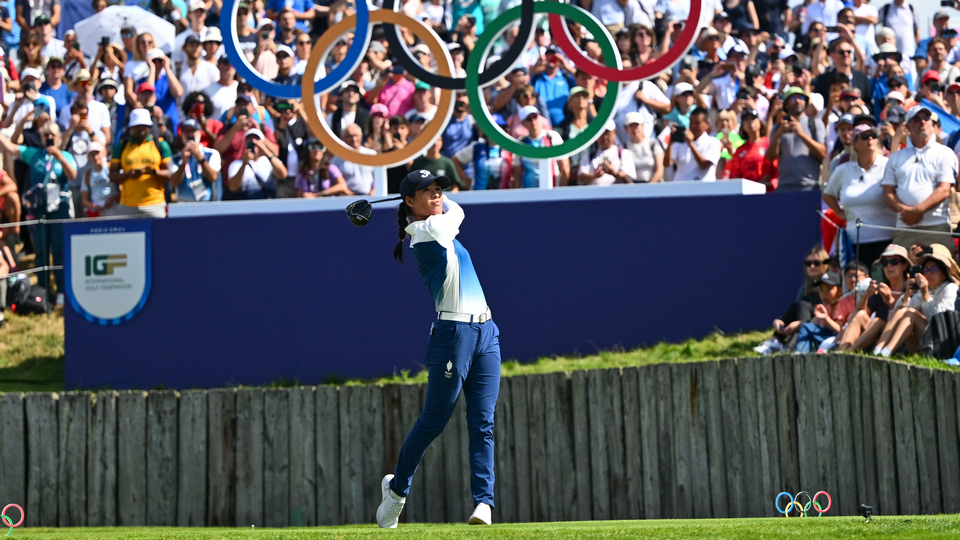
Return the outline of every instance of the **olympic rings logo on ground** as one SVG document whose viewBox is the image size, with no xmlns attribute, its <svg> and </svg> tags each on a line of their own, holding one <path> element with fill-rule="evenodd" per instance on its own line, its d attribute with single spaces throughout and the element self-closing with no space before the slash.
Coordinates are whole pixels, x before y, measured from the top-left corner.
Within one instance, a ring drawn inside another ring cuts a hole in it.
<svg viewBox="0 0 960 540">
<path fill-rule="evenodd" d="M 5 536 L 11 536 L 13 529 L 22 525 L 25 517 L 25 514 L 21 506 L 12 503 L 5 506 L 0 514 L 0 518 L 6 526 L 11 528 Z M 18 509 L 20 512 L 20 519 L 15 525 L 12 521 L 7 515 L 7 511 L 12 507 Z"/>
<path fill-rule="evenodd" d="M 824 491 L 818 491 L 812 498 L 807 491 L 801 491 L 794 496 L 787 492 L 781 492 L 777 497 L 775 503 L 778 512 L 784 514 L 784 517 L 790 517 L 790 513 L 796 509 L 799 517 L 807 517 L 811 506 L 818 512 L 818 518 L 830 509 L 832 505 L 832 499 L 828 492 Z M 824 509 L 817 500 L 821 495 L 825 496 L 827 500 L 827 504 Z M 783 496 L 789 497 L 789 501 L 783 509 L 780 503 Z M 807 496 L 807 501 L 804 505 L 799 501 L 802 495 Z"/>
<path fill-rule="evenodd" d="M 496 144 L 518 156 L 536 159 L 557 159 L 577 153 L 593 144 L 616 112 L 616 103 L 622 83 L 649 79 L 672 68 L 691 48 L 703 25 L 703 0 L 692 0 L 688 20 L 673 47 L 663 56 L 640 66 L 624 69 L 615 40 L 597 18 L 584 9 L 563 2 L 526 0 L 496 17 L 477 38 L 463 78 L 453 77 L 454 67 L 450 53 L 433 28 L 396 10 L 401 1 L 384 0 L 382 9 L 371 9 L 365 0 L 356 1 L 356 12 L 333 25 L 318 39 L 307 62 L 301 87 L 280 85 L 265 78 L 252 67 L 241 50 L 236 28 L 238 0 L 223 0 L 221 23 L 224 51 L 241 76 L 252 86 L 268 95 L 285 99 L 302 99 L 310 129 L 332 154 L 363 166 L 390 167 L 402 164 L 421 154 L 441 136 L 453 115 L 454 91 L 464 91 L 473 105 L 472 112 L 480 130 Z M 535 147 L 512 138 L 493 122 L 481 90 L 507 75 L 532 41 L 537 13 L 547 14 L 550 26 L 563 30 L 550 32 L 556 44 L 578 69 L 607 82 L 607 94 L 595 118 L 583 132 L 557 146 Z M 353 74 L 365 55 L 371 36 L 372 23 L 383 23 L 387 42 L 400 63 L 413 76 L 441 90 L 437 113 L 416 139 L 402 150 L 380 154 L 355 150 L 334 135 L 320 110 L 318 95 L 337 87 Z M 571 20 L 582 25 L 593 35 L 600 47 L 606 65 L 591 60 L 574 43 L 564 20 Z M 400 27 L 405 27 L 426 44 L 437 63 L 438 74 L 432 73 L 417 61 L 400 37 Z M 354 39 L 344 59 L 327 74 L 317 80 L 321 63 L 337 38 L 355 28 Z M 518 18 L 520 23 L 517 37 L 500 59 L 484 69 L 486 58 L 497 38 Z"/>
</svg>

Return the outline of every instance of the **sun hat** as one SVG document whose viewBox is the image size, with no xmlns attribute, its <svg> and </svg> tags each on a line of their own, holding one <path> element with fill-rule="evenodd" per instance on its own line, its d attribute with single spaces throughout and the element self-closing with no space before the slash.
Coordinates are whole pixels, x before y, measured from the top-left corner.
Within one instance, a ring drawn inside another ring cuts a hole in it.
<svg viewBox="0 0 960 540">
<path fill-rule="evenodd" d="M 908 252 L 905 248 L 899 245 L 895 244 L 889 244 L 882 253 L 878 259 L 873 262 L 873 264 L 880 264 L 881 259 L 885 257 L 899 256 L 909 263 L 910 260 Z"/>
<path fill-rule="evenodd" d="M 938 244 L 932 244 L 933 253 L 925 254 L 919 259 L 918 263 L 921 267 L 931 260 L 934 260 L 942 264 L 948 271 L 946 278 L 955 283 L 960 282 L 960 269 L 956 268 L 957 264 L 950 255 L 946 247 L 941 246 L 942 249 L 937 249 Z"/>
<path fill-rule="evenodd" d="M 951 274 L 960 281 L 960 267 L 946 246 L 938 243 L 931 244 L 931 246 L 933 253 L 941 255 L 949 261 L 949 266 Z"/>
<path fill-rule="evenodd" d="M 146 109 L 135 109 L 130 114 L 129 127 L 148 126 L 152 126 L 153 124 L 150 114 Z"/>
</svg>

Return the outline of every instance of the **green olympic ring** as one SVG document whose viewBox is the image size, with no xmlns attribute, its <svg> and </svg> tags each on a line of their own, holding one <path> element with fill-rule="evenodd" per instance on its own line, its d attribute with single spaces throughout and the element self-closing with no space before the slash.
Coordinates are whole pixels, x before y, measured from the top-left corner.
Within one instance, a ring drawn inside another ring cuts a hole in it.
<svg viewBox="0 0 960 540">
<path fill-rule="evenodd" d="M 556 159 L 576 153 L 590 145 L 600 136 L 605 125 L 613 116 L 620 84 L 612 81 L 607 82 L 607 94 L 596 117 L 583 132 L 557 146 L 535 147 L 521 142 L 509 136 L 490 120 L 488 107 L 481 94 L 479 79 L 482 65 L 491 42 L 512 22 L 520 17 L 522 6 L 518 5 L 497 17 L 478 38 L 474 48 L 475 53 L 470 55 L 465 77 L 466 91 L 471 104 L 477 104 L 482 113 L 473 115 L 480 129 L 496 144 L 516 155 L 534 159 Z M 581 8 L 558 2 L 535 2 L 535 12 L 557 14 L 582 24 L 592 34 L 597 37 L 604 58 L 609 65 L 610 59 L 615 59 L 615 67 L 622 69 L 622 64 L 617 47 L 611 36 L 595 17 Z"/>
</svg>

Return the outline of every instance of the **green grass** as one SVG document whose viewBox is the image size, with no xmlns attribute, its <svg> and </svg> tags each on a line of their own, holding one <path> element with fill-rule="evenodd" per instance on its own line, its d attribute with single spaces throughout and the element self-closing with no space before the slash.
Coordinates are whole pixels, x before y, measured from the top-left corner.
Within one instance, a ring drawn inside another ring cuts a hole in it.
<svg viewBox="0 0 960 540">
<path fill-rule="evenodd" d="M 855 517 L 731 519 L 719 520 L 662 520 L 505 524 L 488 527 L 472 527 L 465 525 L 432 525 L 420 524 L 402 525 L 396 530 L 381 530 L 373 525 L 333 527 L 275 529 L 181 528 L 97 528 L 75 529 L 16 529 L 11 538 L 50 539 L 75 539 L 210 540 L 245 539 L 256 540 L 277 539 L 358 538 L 423 539 L 487 538 L 499 540 L 521 539 L 600 538 L 726 539 L 781 538 L 795 538 L 807 540 L 841 538 L 956 539 L 960 534 L 960 515 L 941 516 L 877 517 L 870 523 Z"/>
<path fill-rule="evenodd" d="M 64 355 L 64 334 L 62 313 L 21 317 L 7 310 L 5 314 L 6 324 L 0 328 L 0 391 L 59 391 L 63 389 L 64 373 L 63 363 Z"/>
</svg>

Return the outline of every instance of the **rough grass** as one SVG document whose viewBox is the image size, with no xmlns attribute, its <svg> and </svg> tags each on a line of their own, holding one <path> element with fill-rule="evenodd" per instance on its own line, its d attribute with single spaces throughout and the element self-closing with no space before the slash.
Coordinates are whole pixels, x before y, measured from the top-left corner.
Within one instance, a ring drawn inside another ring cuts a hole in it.
<svg viewBox="0 0 960 540">
<path fill-rule="evenodd" d="M 45 315 L 19 316 L 6 310 L 5 314 L 6 324 L 0 328 L 0 391 L 57 391 L 63 389 L 64 373 L 63 367 L 64 349 L 64 338 L 63 315 L 59 312 Z"/>
<path fill-rule="evenodd" d="M 287 539 L 291 540 L 356 538 L 423 539 L 489 538 L 498 540 L 525 539 L 635 538 L 736 540 L 761 538 L 834 539 L 848 538 L 955 539 L 960 535 L 960 515 L 942 516 L 877 517 L 870 523 L 855 517 L 726 519 L 720 520 L 665 520 L 503 524 L 486 527 L 474 527 L 457 524 L 432 525 L 422 524 L 401 525 L 397 530 L 380 530 L 374 525 L 333 527 L 273 529 L 249 528 L 97 528 L 75 529 L 16 529 L 12 537 L 36 539 L 109 539 L 168 540 Z"/>
</svg>

